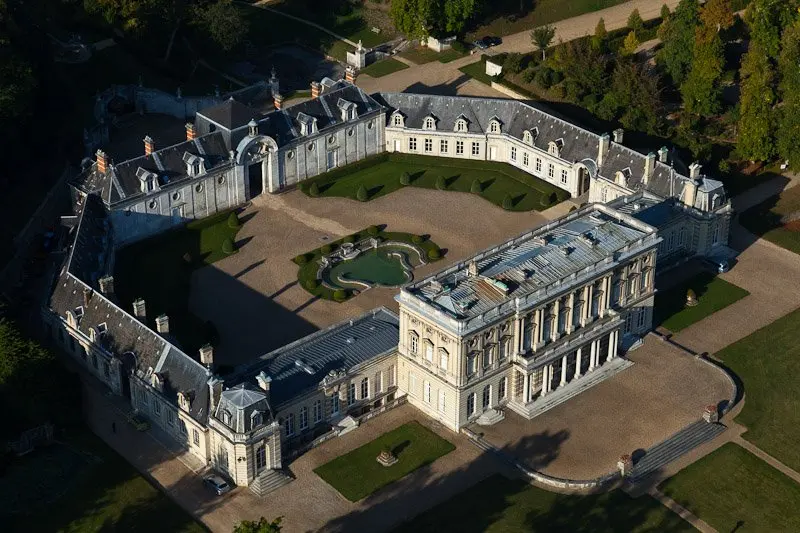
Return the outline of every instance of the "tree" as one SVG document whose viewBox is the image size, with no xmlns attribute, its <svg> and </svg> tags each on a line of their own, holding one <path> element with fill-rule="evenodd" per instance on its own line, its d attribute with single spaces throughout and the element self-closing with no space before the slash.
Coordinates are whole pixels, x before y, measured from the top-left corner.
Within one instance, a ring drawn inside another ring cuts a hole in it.
<svg viewBox="0 0 800 533">
<path fill-rule="evenodd" d="M 236 525 L 233 529 L 233 533 L 281 533 L 283 517 L 280 516 L 271 522 L 267 522 L 267 519 L 262 516 L 258 522 L 251 520 L 243 520 Z"/>
<path fill-rule="evenodd" d="M 640 43 L 636 35 L 635 31 L 630 31 L 624 40 L 622 48 L 620 49 L 620 53 L 624 56 L 629 56 L 634 54 Z"/>
<path fill-rule="evenodd" d="M 200 4 L 194 8 L 192 24 L 199 27 L 217 44 L 225 51 L 230 51 L 243 41 L 248 32 L 248 20 L 243 16 L 239 7 L 230 0 L 217 0 L 208 4 Z"/>
<path fill-rule="evenodd" d="M 436 178 L 436 180 L 435 185 L 438 190 L 446 190 L 447 188 L 447 181 L 444 176 L 440 175 Z"/>
<path fill-rule="evenodd" d="M 598 114 L 605 120 L 618 120 L 625 128 L 657 135 L 663 130 L 663 103 L 661 99 L 660 80 L 656 74 L 640 65 L 631 61 L 623 60 L 618 61 L 613 73 L 610 87 L 598 108 Z"/>
<path fill-rule="evenodd" d="M 236 252 L 237 250 L 236 246 L 232 238 L 228 237 L 229 238 L 224 239 L 222 243 L 222 252 L 227 255 L 230 255 Z"/>
<path fill-rule="evenodd" d="M 741 157 L 755 161 L 761 161 L 768 160 L 774 153 L 772 138 L 773 105 L 775 98 L 772 87 L 774 76 L 767 50 L 755 41 L 744 56 L 740 73 L 741 78 L 740 115 L 738 126 L 737 151 Z"/>
<path fill-rule="evenodd" d="M 513 209 L 514 203 L 512 198 L 510 194 L 506 194 L 503 199 L 502 202 L 502 208 L 505 210 L 509 210 Z"/>
<path fill-rule="evenodd" d="M 782 39 L 782 47 L 778 62 L 778 68 L 780 76 L 779 90 L 783 101 L 779 110 L 778 127 L 775 133 L 777 151 L 782 159 L 788 161 L 792 168 L 796 169 L 800 168 L 800 67 L 800 19 L 795 24 L 785 30 Z"/>
<path fill-rule="evenodd" d="M 480 180 L 476 178 L 473 181 L 470 188 L 470 192 L 474 194 L 481 194 L 482 190 L 482 186 Z"/>
<path fill-rule="evenodd" d="M 444 12 L 444 27 L 442 28 L 448 35 L 453 34 L 459 34 L 463 31 L 466 24 L 473 16 L 480 5 L 480 0 L 444 0 L 443 4 Z"/>
<path fill-rule="evenodd" d="M 596 50 L 601 50 L 604 48 L 604 44 L 607 37 L 607 31 L 605 25 L 604 19 L 600 18 L 596 26 L 594 34 L 591 41 L 592 47 Z"/>
<path fill-rule="evenodd" d="M 101 15 L 108 23 L 119 27 L 125 31 L 135 33 L 144 33 L 149 25 L 156 17 L 159 12 L 163 12 L 165 0 L 84 0 L 84 5 L 87 12 Z"/>
<path fill-rule="evenodd" d="M 232 211 L 229 216 L 227 220 L 228 227 L 233 229 L 238 228 L 241 224 L 237 214 L 236 211 Z"/>
<path fill-rule="evenodd" d="M 662 20 L 662 24 L 667 21 L 670 17 L 671 16 L 671 12 L 669 7 L 667 4 L 663 4 L 660 13 L 660 17 Z"/>
<path fill-rule="evenodd" d="M 537 28 L 532 31 L 531 34 L 532 43 L 542 52 L 542 60 L 546 60 L 546 50 L 552 42 L 555 36 L 555 27 L 551 25 L 545 25 Z"/>
<path fill-rule="evenodd" d="M 308 190 L 309 195 L 312 197 L 318 197 L 320 193 L 320 190 L 318 185 L 316 182 L 312 182 Z"/>
<path fill-rule="evenodd" d="M 685 82 L 681 85 L 680 89 L 684 105 L 687 112 L 704 116 L 709 116 L 719 111 L 721 92 L 720 80 L 724 66 L 723 44 L 718 32 L 714 29 L 698 28 L 694 47 L 692 65 Z"/>
<path fill-rule="evenodd" d="M 400 184 L 404 186 L 410 185 L 411 181 L 411 177 L 409 173 L 405 171 L 401 174 L 400 179 Z"/>
<path fill-rule="evenodd" d="M 627 27 L 631 29 L 634 32 L 640 33 L 643 29 L 644 25 L 644 22 L 637 7 L 631 13 L 627 21 Z"/>
<path fill-rule="evenodd" d="M 409 38 L 419 38 L 426 37 L 429 33 L 429 23 L 433 19 L 434 9 L 436 2 L 435 0 L 392 0 L 389 13 L 395 27 L 400 32 Z"/>
<path fill-rule="evenodd" d="M 703 5 L 700 16 L 700 19 L 704 26 L 711 28 L 715 28 L 717 32 L 727 29 L 733 25 L 734 21 L 734 17 L 731 5 L 731 0 L 709 0 Z"/>
<path fill-rule="evenodd" d="M 698 15 L 699 9 L 698 0 L 681 0 L 672 16 L 659 28 L 659 36 L 664 43 L 657 57 L 658 61 L 675 83 L 679 85 L 684 82 L 691 66 L 695 33 L 698 22 Z"/>
<path fill-rule="evenodd" d="M 359 201 L 363 202 L 368 200 L 368 192 L 366 188 L 362 183 L 358 188 L 356 194 L 356 199 Z"/>
<path fill-rule="evenodd" d="M 798 0 L 754 0 L 749 5 L 745 14 L 745 20 L 750 30 L 751 41 L 759 44 L 770 59 L 776 59 L 780 50 L 781 34 L 783 29 L 793 22 L 798 6 Z"/>
<path fill-rule="evenodd" d="M 585 40 L 578 39 L 565 43 L 559 57 L 558 67 L 566 79 L 567 95 L 574 102 L 579 103 L 587 97 L 594 97 L 597 101 L 601 98 L 607 85 L 607 68 L 608 60 L 593 46 L 588 45 Z"/>
</svg>

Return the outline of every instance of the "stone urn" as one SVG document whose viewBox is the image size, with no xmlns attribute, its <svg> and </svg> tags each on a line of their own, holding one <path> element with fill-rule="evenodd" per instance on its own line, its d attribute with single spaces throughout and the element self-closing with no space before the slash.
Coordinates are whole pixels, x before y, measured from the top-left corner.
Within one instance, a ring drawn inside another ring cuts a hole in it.
<svg viewBox="0 0 800 533">
<path fill-rule="evenodd" d="M 687 292 L 686 299 L 686 307 L 693 307 L 697 305 L 699 303 L 695 292 L 691 289 L 690 288 Z"/>
<path fill-rule="evenodd" d="M 385 467 L 392 466 L 398 462 L 398 458 L 393 454 L 390 448 L 386 447 L 385 446 L 375 460 Z"/>
</svg>

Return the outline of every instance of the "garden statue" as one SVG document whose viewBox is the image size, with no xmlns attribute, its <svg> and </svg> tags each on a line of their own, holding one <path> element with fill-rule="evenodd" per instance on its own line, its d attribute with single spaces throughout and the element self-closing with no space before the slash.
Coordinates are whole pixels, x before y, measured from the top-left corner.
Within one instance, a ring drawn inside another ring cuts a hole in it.
<svg viewBox="0 0 800 533">
<path fill-rule="evenodd" d="M 699 304 L 697 297 L 695 293 L 692 289 L 687 290 L 686 300 L 686 304 L 684 304 L 688 307 L 693 307 Z"/>
<path fill-rule="evenodd" d="M 398 459 L 393 453 L 390 447 L 384 447 L 376 459 L 380 464 L 386 467 L 392 466 L 398 462 Z"/>
</svg>

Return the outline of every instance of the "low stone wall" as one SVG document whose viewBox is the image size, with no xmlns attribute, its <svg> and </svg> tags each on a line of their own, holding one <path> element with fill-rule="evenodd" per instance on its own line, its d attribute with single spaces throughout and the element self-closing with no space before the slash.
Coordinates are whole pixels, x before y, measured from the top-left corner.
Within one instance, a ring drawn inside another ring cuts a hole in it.
<svg viewBox="0 0 800 533">
<path fill-rule="evenodd" d="M 514 99 L 521 100 L 530 100 L 530 98 L 504 85 L 494 81 L 491 81 L 491 88 L 508 96 Z"/>
<path fill-rule="evenodd" d="M 359 425 L 387 411 L 395 408 L 406 403 L 408 398 L 404 395 L 394 399 L 394 400 L 385 403 L 379 407 L 368 412 L 355 419 L 358 420 Z"/>
</svg>

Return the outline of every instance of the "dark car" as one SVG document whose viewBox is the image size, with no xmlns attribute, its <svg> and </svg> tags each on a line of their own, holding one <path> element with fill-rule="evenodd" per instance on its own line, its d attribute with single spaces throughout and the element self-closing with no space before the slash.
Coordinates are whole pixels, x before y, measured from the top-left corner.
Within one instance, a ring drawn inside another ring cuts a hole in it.
<svg viewBox="0 0 800 533">
<path fill-rule="evenodd" d="M 473 43 L 475 47 L 481 50 L 484 50 L 490 47 L 496 46 L 502 43 L 502 39 L 500 37 L 492 36 L 485 36 L 478 40 Z"/>
<path fill-rule="evenodd" d="M 208 475 L 203 480 L 204 484 L 207 486 L 218 495 L 223 495 L 231 490 L 231 485 L 220 476 L 218 475 Z"/>
</svg>

